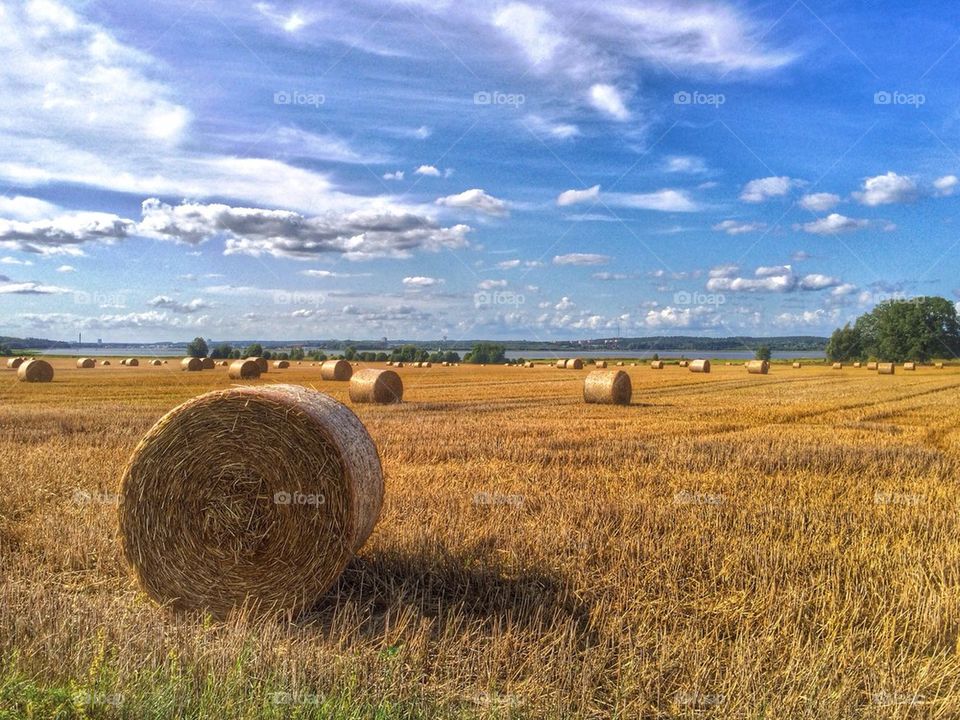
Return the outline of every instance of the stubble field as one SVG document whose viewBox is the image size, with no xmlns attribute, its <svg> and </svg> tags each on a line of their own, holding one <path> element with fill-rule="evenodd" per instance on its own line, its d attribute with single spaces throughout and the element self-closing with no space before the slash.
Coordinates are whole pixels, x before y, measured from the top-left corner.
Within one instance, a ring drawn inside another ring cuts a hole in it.
<svg viewBox="0 0 960 720">
<path fill-rule="evenodd" d="M 385 507 L 373 536 L 325 601 L 310 613 L 287 622 L 172 616 L 149 603 L 130 580 L 116 541 L 115 493 L 122 469 L 138 440 L 164 412 L 196 394 L 233 385 L 224 368 L 188 374 L 173 365 L 76 369 L 63 358 L 50 385 L 18 383 L 12 370 L 0 373 L 0 715 L 82 717 L 493 717 L 952 718 L 960 715 L 960 368 L 921 369 L 886 378 L 865 370 L 774 365 L 769 376 L 748 376 L 744 368 L 719 365 L 707 376 L 676 368 L 627 367 L 635 389 L 630 407 L 584 405 L 580 392 L 586 371 L 510 367 L 402 368 L 406 400 L 401 406 L 353 406 L 379 447 L 386 477 Z M 290 382 L 315 387 L 347 403 L 346 384 L 320 381 L 318 368 L 306 364 L 265 374 L 258 383 Z"/>
</svg>

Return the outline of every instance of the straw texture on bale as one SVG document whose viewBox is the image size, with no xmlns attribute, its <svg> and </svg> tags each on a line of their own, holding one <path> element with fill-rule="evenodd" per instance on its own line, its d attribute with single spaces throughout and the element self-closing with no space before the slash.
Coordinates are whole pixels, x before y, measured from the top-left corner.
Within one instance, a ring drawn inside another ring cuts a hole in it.
<svg viewBox="0 0 960 720">
<path fill-rule="evenodd" d="M 802 368 L 802 363 L 798 362 L 794 362 L 792 366 L 794 369 L 798 369 Z"/>
<path fill-rule="evenodd" d="M 151 367 L 152 366 L 162 366 L 162 361 L 158 359 L 155 359 L 150 362 Z"/>
<path fill-rule="evenodd" d="M 664 368 L 664 362 L 660 360 L 655 360 L 657 361 L 651 361 L 650 366 L 652 369 L 656 369 L 659 370 Z"/>
<path fill-rule="evenodd" d="M 579 358 L 575 358 L 573 359 L 567 360 L 565 365 L 566 369 L 583 369 L 584 366 L 583 361 Z"/>
<path fill-rule="evenodd" d="M 201 359 L 202 369 L 206 370 L 207 369 L 213 369 L 216 367 L 216 363 L 214 359 L 209 357 L 205 357 Z"/>
<path fill-rule="evenodd" d="M 258 379 L 261 373 L 259 364 L 255 361 L 250 359 L 244 360 L 237 360 L 232 363 L 228 370 L 228 377 L 232 379 Z"/>
<path fill-rule="evenodd" d="M 139 366 L 139 360 L 136 358 L 128 358 L 123 361 L 123 363 L 121 364 L 132 367 L 135 366 Z"/>
<path fill-rule="evenodd" d="M 884 375 L 891 375 L 895 374 L 895 363 L 879 363 L 877 367 L 878 373 Z"/>
<path fill-rule="evenodd" d="M 878 362 L 874 361 L 872 361 L 867 363 L 867 369 L 873 371 L 879 370 L 878 369 Z"/>
<path fill-rule="evenodd" d="M 350 380 L 353 374 L 353 369 L 349 362 L 345 360 L 327 360 L 321 366 L 320 371 L 322 380 L 335 381 L 346 381 Z"/>
<path fill-rule="evenodd" d="M 370 368 L 358 371 L 351 377 L 348 391 L 351 402 L 366 403 L 388 404 L 401 402 L 403 394 L 403 384 L 399 375 L 391 370 L 381 370 Z"/>
<path fill-rule="evenodd" d="M 200 395 L 169 412 L 142 438 L 126 467 L 120 486 L 119 525 L 123 553 L 142 589 L 156 601 L 176 610 L 206 609 L 219 619 L 244 606 L 257 614 L 283 611 L 297 613 L 316 605 L 371 534 L 381 511 L 384 490 L 382 470 L 376 447 L 360 420 L 346 406 L 319 392 L 290 384 L 265 387 L 239 387 Z"/>
<path fill-rule="evenodd" d="M 746 367 L 749 374 L 768 374 L 770 365 L 768 361 L 764 360 L 754 360 L 746 363 Z"/>
<path fill-rule="evenodd" d="M 181 370 L 188 371 L 201 371 L 203 368 L 201 359 L 196 357 L 186 357 L 181 360 Z"/>
<path fill-rule="evenodd" d="M 54 371 L 52 365 L 46 361 L 39 359 L 32 359 L 24 362 L 19 366 L 17 371 L 19 380 L 27 382 L 36 382 L 40 383 L 53 381 Z"/>
<path fill-rule="evenodd" d="M 25 359 L 21 357 L 14 357 L 7 360 L 7 369 L 18 369 L 23 362 L 25 362 Z"/>
<path fill-rule="evenodd" d="M 916 363 L 912 362 L 908 362 L 904 363 L 904 370 L 911 371 L 915 371 L 916 369 Z"/>
<path fill-rule="evenodd" d="M 560 369 L 564 369 L 566 366 L 567 360 L 565 359 L 561 359 L 556 362 L 556 367 Z"/>
<path fill-rule="evenodd" d="M 709 360 L 703 359 L 698 359 L 689 364 L 689 371 L 697 373 L 711 373 L 711 364 Z"/>
<path fill-rule="evenodd" d="M 86 369 L 93 368 L 97 365 L 93 358 L 78 358 L 76 362 L 76 367 L 82 369 Z"/>
<path fill-rule="evenodd" d="M 265 373 L 269 370 L 267 360 L 263 358 L 258 356 L 246 358 L 255 362 L 258 364 L 261 374 Z"/>
<path fill-rule="evenodd" d="M 843 364 L 839 362 L 833 363 L 832 368 L 832 369 L 837 370 L 842 370 L 843 366 Z"/>
<path fill-rule="evenodd" d="M 287 369 L 290 365 L 289 361 L 285 360 L 277 360 L 279 361 L 274 361 L 273 366 L 278 369 Z"/>
<path fill-rule="evenodd" d="M 626 372 L 619 370 L 596 370 L 589 373 L 584 380 L 583 395 L 585 403 L 627 405 L 631 402 L 632 386 L 630 378 Z"/>
</svg>

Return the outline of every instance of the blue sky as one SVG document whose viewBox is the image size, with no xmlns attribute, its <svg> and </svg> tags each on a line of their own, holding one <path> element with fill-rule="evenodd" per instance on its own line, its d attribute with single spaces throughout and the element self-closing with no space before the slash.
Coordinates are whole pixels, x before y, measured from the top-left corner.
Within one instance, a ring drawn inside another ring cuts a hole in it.
<svg viewBox="0 0 960 720">
<path fill-rule="evenodd" d="M 954 81 L 960 52 L 960 8 L 955 3 L 839 2 L 520 2 L 460 3 L 435 0 L 306 3 L 122 2 L 0 2 L 0 93 L 0 334 L 135 341 L 217 338 L 570 338 L 653 334 L 752 335 L 825 334 L 887 298 L 936 293 L 956 300 L 959 245 L 954 221 L 960 189 L 960 86 Z"/>
</svg>

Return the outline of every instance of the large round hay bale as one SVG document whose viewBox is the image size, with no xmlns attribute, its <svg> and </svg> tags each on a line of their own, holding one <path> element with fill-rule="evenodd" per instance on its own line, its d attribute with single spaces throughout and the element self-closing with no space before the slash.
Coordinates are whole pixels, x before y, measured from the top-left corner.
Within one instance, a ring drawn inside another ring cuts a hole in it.
<svg viewBox="0 0 960 720">
<path fill-rule="evenodd" d="M 259 364 L 254 359 L 241 359 L 233 362 L 228 369 L 228 377 L 232 379 L 258 379 L 261 373 Z"/>
<path fill-rule="evenodd" d="M 794 369 L 798 369 L 802 368 L 802 363 L 798 362 L 794 362 L 792 365 L 792 366 Z"/>
<path fill-rule="evenodd" d="M 322 380 L 337 381 L 349 381 L 353 374 L 353 369 L 349 362 L 345 360 L 327 360 L 321 366 L 320 371 Z"/>
<path fill-rule="evenodd" d="M 689 365 L 690 372 L 699 373 L 711 373 L 711 364 L 709 360 L 703 359 L 698 359 L 693 361 Z"/>
<path fill-rule="evenodd" d="M 139 366 L 139 360 L 136 358 L 127 358 L 121 363 L 124 365 L 130 367 Z"/>
<path fill-rule="evenodd" d="M 566 363 L 569 362 L 565 359 L 559 359 L 561 360 L 557 360 L 555 366 L 560 369 L 564 369 L 566 367 Z"/>
<path fill-rule="evenodd" d="M 874 361 L 871 361 L 867 363 L 867 369 L 873 371 L 877 371 L 878 369 L 878 362 Z"/>
<path fill-rule="evenodd" d="M 653 369 L 660 370 L 664 368 L 664 361 L 660 360 L 650 361 L 650 368 Z"/>
<path fill-rule="evenodd" d="M 100 362 L 101 366 L 109 366 L 111 365 L 111 361 L 109 360 L 104 360 Z"/>
<path fill-rule="evenodd" d="M 359 403 L 374 403 L 383 404 L 398 403 L 402 401 L 403 391 L 403 384 L 399 375 L 391 370 L 380 370 L 372 368 L 367 368 L 359 371 L 351 376 L 348 392 L 351 401 Z"/>
<path fill-rule="evenodd" d="M 273 363 L 274 368 L 281 369 L 289 369 L 290 365 L 289 361 L 285 360 L 278 360 Z"/>
<path fill-rule="evenodd" d="M 895 375 L 895 363 L 878 363 L 877 368 L 877 373 L 884 375 Z"/>
<path fill-rule="evenodd" d="M 200 371 L 203 369 L 201 359 L 196 357 L 186 357 L 181 360 L 181 370 L 186 371 Z"/>
<path fill-rule="evenodd" d="M 86 369 L 95 368 L 96 364 L 95 360 L 92 358 L 78 358 L 76 361 L 76 367 L 80 369 Z"/>
<path fill-rule="evenodd" d="M 842 370 L 844 365 L 840 362 L 836 362 L 832 364 L 832 369 L 837 370 Z"/>
<path fill-rule="evenodd" d="M 583 393 L 584 401 L 589 403 L 629 405 L 632 393 L 632 384 L 629 376 L 625 371 L 617 370 L 594 370 L 587 375 L 584 381 Z"/>
<path fill-rule="evenodd" d="M 770 366 L 769 362 L 765 360 L 754 360 L 746 363 L 746 368 L 749 374 L 768 374 Z"/>
<path fill-rule="evenodd" d="M 915 371 L 916 369 L 916 363 L 914 362 L 908 362 L 904 363 L 903 369 L 907 371 Z"/>
<path fill-rule="evenodd" d="M 201 358 L 201 367 L 205 370 L 210 369 L 214 369 L 216 366 L 216 362 L 213 358 L 207 357 L 203 357 L 205 358 Z"/>
<path fill-rule="evenodd" d="M 25 362 L 25 358 L 21 357 L 13 357 L 7 360 L 7 369 L 17 369 Z"/>
<path fill-rule="evenodd" d="M 150 362 L 151 367 L 152 366 L 162 366 L 162 361 L 158 359 L 155 359 Z"/>
<path fill-rule="evenodd" d="M 119 524 L 123 553 L 142 589 L 154 600 L 176 610 L 204 609 L 220 619 L 241 607 L 259 613 L 286 611 L 296 613 L 311 607 L 325 594 L 372 532 L 381 511 L 384 487 L 381 465 L 375 445 L 360 420 L 348 408 L 327 395 L 291 384 L 262 387 L 239 387 L 203 394 L 166 413 L 139 443 L 125 469 L 120 487 Z"/>
<path fill-rule="evenodd" d="M 583 369 L 584 365 L 582 359 L 578 358 L 574 358 L 566 361 L 565 365 L 566 369 Z"/>
<path fill-rule="evenodd" d="M 246 358 L 246 359 L 251 360 L 257 363 L 259 367 L 261 374 L 268 372 L 268 364 L 267 359 L 257 356 Z"/>
<path fill-rule="evenodd" d="M 26 361 L 19 365 L 17 372 L 19 381 L 43 383 L 52 381 L 54 374 L 53 366 L 45 360 L 37 359 L 32 359 Z"/>
</svg>

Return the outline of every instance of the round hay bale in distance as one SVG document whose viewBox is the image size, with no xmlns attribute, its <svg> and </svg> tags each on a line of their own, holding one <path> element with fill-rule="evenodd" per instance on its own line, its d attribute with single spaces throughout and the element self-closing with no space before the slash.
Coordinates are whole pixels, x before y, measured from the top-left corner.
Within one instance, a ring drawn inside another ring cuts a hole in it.
<svg viewBox="0 0 960 720">
<path fill-rule="evenodd" d="M 689 367 L 690 366 L 690 362 L 686 360 L 682 360 L 678 363 L 678 367 L 685 368 Z"/>
<path fill-rule="evenodd" d="M 915 371 L 916 369 L 916 363 L 914 362 L 908 362 L 904 363 L 903 369 L 907 371 Z"/>
<path fill-rule="evenodd" d="M 935 364 L 935 368 L 938 369 L 944 369 L 944 363 L 942 362 L 938 362 Z"/>
<path fill-rule="evenodd" d="M 842 370 L 844 365 L 840 362 L 836 362 L 832 364 L 832 369 L 837 370 Z"/>
<path fill-rule="evenodd" d="M 181 360 L 181 370 L 194 372 L 203 370 L 201 359 L 196 357 L 186 357 Z"/>
<path fill-rule="evenodd" d="M 348 390 L 350 401 L 358 403 L 369 403 L 384 404 L 401 403 L 403 394 L 403 384 L 399 375 L 391 370 L 380 370 L 372 368 L 368 368 L 359 371 L 351 376 Z"/>
<path fill-rule="evenodd" d="M 25 382 L 40 383 L 51 382 L 54 376 L 54 371 L 52 365 L 45 360 L 37 359 L 31 359 L 20 364 L 17 371 L 18 375 L 18 380 Z"/>
<path fill-rule="evenodd" d="M 792 365 L 792 366 L 794 369 L 798 369 L 802 368 L 802 363 L 798 362 L 794 362 Z"/>
<path fill-rule="evenodd" d="M 232 379 L 240 379 L 242 380 L 259 378 L 261 373 L 260 366 L 255 360 L 249 359 L 241 359 L 233 362 L 228 369 L 228 377 Z"/>
<path fill-rule="evenodd" d="M 168 412 L 141 440 L 125 468 L 120 488 L 119 525 L 123 553 L 142 589 L 153 599 L 177 611 L 204 609 L 220 619 L 243 607 L 257 614 L 301 611 L 312 607 L 329 589 L 372 532 L 381 511 L 384 487 L 378 451 L 362 423 L 348 408 L 327 395 L 291 384 L 262 387 L 237 387 L 201 395 Z"/>
<path fill-rule="evenodd" d="M 566 366 L 567 360 L 565 359 L 561 359 L 556 361 L 555 367 L 559 369 L 564 369 Z"/>
<path fill-rule="evenodd" d="M 76 367 L 80 369 L 86 369 L 93 368 L 97 365 L 93 358 L 78 358 L 76 361 Z"/>
<path fill-rule="evenodd" d="M 885 375 L 895 375 L 895 367 L 896 367 L 894 363 L 878 363 L 877 368 L 878 374 Z"/>
<path fill-rule="evenodd" d="M 101 366 L 109 366 L 111 365 L 111 361 L 109 360 L 104 360 L 100 362 Z"/>
<path fill-rule="evenodd" d="M 268 372 L 268 368 L 269 369 L 267 360 L 265 358 L 257 356 L 253 356 L 245 359 L 251 360 L 257 363 L 260 369 L 261 374 Z"/>
<path fill-rule="evenodd" d="M 349 362 L 345 360 L 327 360 L 321 366 L 320 371 L 322 380 L 335 381 L 349 381 L 353 374 L 353 368 Z"/>
<path fill-rule="evenodd" d="M 202 369 L 206 370 L 209 369 L 214 369 L 216 366 L 216 362 L 213 358 L 207 357 L 201 358 Z"/>
<path fill-rule="evenodd" d="M 698 359 L 689 364 L 689 368 L 690 372 L 699 373 L 711 373 L 711 364 L 709 360 L 703 359 Z"/>
<path fill-rule="evenodd" d="M 155 360 L 150 361 L 150 365 L 153 366 L 162 366 L 162 361 L 158 359 L 153 359 Z"/>
<path fill-rule="evenodd" d="M 566 369 L 583 369 L 584 365 L 582 359 L 578 358 L 572 358 L 574 359 L 567 360 L 565 365 Z"/>
<path fill-rule="evenodd" d="M 616 364 L 617 367 L 621 367 L 625 366 L 625 362 L 621 361 L 618 361 Z"/>
<path fill-rule="evenodd" d="M 878 362 L 874 361 L 870 361 L 869 363 L 868 361 L 866 368 L 867 370 L 876 371 L 878 370 Z"/>
<path fill-rule="evenodd" d="M 629 376 L 624 370 L 593 370 L 584 378 L 583 396 L 586 403 L 629 405 L 632 394 L 632 384 Z"/>
<path fill-rule="evenodd" d="M 664 361 L 660 360 L 654 360 L 656 361 L 651 361 L 650 365 L 651 369 L 660 370 L 664 368 Z"/>
<path fill-rule="evenodd" d="M 289 369 L 290 365 L 289 361 L 285 360 L 278 360 L 273 362 L 273 367 L 279 369 Z"/>
<path fill-rule="evenodd" d="M 769 373 L 770 363 L 765 360 L 754 360 L 746 363 L 746 369 L 749 374 L 761 374 L 765 375 Z"/>
<path fill-rule="evenodd" d="M 599 361 L 595 361 L 595 364 L 596 368 L 603 369 L 607 368 L 607 362 L 604 360 L 597 360 Z"/>
<path fill-rule="evenodd" d="M 130 367 L 134 367 L 139 366 L 139 360 L 136 358 L 127 358 L 121 363 L 124 365 Z"/>
<path fill-rule="evenodd" d="M 17 369 L 25 362 L 25 358 L 21 357 L 13 357 L 7 360 L 7 369 Z"/>
</svg>

